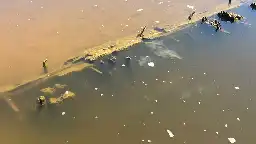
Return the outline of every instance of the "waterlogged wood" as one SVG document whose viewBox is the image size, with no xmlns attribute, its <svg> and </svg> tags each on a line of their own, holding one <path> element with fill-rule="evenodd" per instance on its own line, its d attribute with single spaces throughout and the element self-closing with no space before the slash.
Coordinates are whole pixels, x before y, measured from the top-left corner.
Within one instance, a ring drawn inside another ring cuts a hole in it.
<svg viewBox="0 0 256 144">
<path fill-rule="evenodd" d="M 55 88 L 62 89 L 68 86 L 64 84 L 55 84 Z"/>
<path fill-rule="evenodd" d="M 96 68 L 95 67 L 91 67 L 89 68 L 96 72 L 100 74 L 103 74 L 103 72 L 102 72 Z"/>
<path fill-rule="evenodd" d="M 4 99 L 7 103 L 15 112 L 19 112 L 20 111 L 16 104 L 12 101 L 14 100 L 9 99 L 11 98 L 4 97 Z"/>
</svg>

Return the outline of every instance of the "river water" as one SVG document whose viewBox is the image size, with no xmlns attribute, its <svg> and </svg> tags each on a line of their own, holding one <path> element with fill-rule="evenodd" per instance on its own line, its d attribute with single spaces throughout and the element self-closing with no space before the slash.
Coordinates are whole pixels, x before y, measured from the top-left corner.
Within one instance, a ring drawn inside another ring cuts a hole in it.
<svg viewBox="0 0 256 144">
<path fill-rule="evenodd" d="M 49 66 L 49 72 L 58 69 L 67 60 L 72 57 L 79 55 L 86 49 L 99 45 L 111 40 L 116 40 L 131 35 L 135 35 L 140 28 L 146 25 L 149 29 L 153 25 L 178 24 L 185 21 L 192 10 L 186 6 L 191 5 L 200 13 L 206 11 L 216 11 L 216 7 L 223 3 L 227 7 L 227 0 L 221 0 L 208 1 L 200 0 L 119 0 L 112 0 L 111 2 L 103 0 L 63 0 L 54 0 L 0 0 L 1 5 L 0 8 L 0 72 L 0 90 L 11 85 L 19 84 L 29 80 L 34 79 L 43 74 L 42 67 L 42 61 L 47 58 Z"/>
<path fill-rule="evenodd" d="M 195 24 L 171 35 L 143 43 L 117 54 L 117 63 L 113 65 L 107 63 L 103 64 L 96 62 L 96 66 L 103 74 L 96 73 L 90 69 L 72 73 L 62 77 L 55 77 L 35 87 L 10 98 L 20 111 L 14 112 L 5 101 L 0 100 L 0 113 L 1 121 L 0 128 L 1 142 L 11 144 L 43 144 L 47 143 L 56 144 L 70 143 L 74 144 L 87 143 L 100 143 L 125 144 L 148 143 L 163 144 L 167 143 L 184 144 L 227 144 L 235 140 L 237 144 L 248 144 L 256 142 L 253 125 L 256 120 L 255 114 L 256 108 L 254 95 L 256 80 L 255 76 L 256 70 L 256 51 L 254 45 L 256 28 L 255 11 L 251 11 L 246 5 L 232 11 L 247 17 L 244 21 L 233 24 L 222 22 L 223 27 L 227 32 L 215 32 L 213 28 L 206 25 Z M 68 90 L 77 94 L 73 100 L 66 100 L 63 104 L 56 106 L 48 105 L 41 110 L 35 109 L 35 98 L 43 94 L 40 89 L 52 86 L 57 83 L 69 85 L 66 88 L 59 90 L 59 94 Z M 123 58 L 130 55 L 132 59 L 129 63 Z"/>
</svg>

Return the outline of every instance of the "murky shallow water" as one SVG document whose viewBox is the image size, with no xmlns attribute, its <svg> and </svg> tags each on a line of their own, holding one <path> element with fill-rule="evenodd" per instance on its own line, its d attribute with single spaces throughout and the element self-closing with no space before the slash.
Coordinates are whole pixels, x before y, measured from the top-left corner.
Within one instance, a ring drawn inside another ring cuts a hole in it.
<svg viewBox="0 0 256 144">
<path fill-rule="evenodd" d="M 256 71 L 254 41 L 255 23 L 254 18 L 255 12 L 250 11 L 248 7 L 244 6 L 234 11 L 247 17 L 246 23 L 228 24 L 222 23 L 224 29 L 232 34 L 220 33 L 215 33 L 212 28 L 204 25 L 193 26 L 172 35 L 150 42 L 139 45 L 127 51 L 118 53 L 118 60 L 115 66 L 106 63 L 103 65 L 97 64 L 98 69 L 102 71 L 102 75 L 88 69 L 81 72 L 75 72 L 67 76 L 52 79 L 32 89 L 12 98 L 21 112 L 14 112 L 5 101 L 0 101 L 0 113 L 1 121 L 0 128 L 1 142 L 11 144 L 51 143 L 55 144 L 72 143 L 120 143 L 124 144 L 137 143 L 173 143 L 202 144 L 229 143 L 228 138 L 234 138 L 238 144 L 255 142 L 253 125 L 256 119 L 254 115 L 256 110 L 254 99 L 254 92 L 256 80 L 254 76 Z M 48 106 L 40 111 L 35 111 L 34 102 L 36 97 L 43 94 L 40 89 L 51 86 L 57 83 L 68 84 L 67 88 L 61 91 L 71 90 L 77 94 L 74 100 L 68 100 L 58 106 Z M 130 64 L 126 63 L 124 57 L 128 55 L 132 57 Z"/>
</svg>

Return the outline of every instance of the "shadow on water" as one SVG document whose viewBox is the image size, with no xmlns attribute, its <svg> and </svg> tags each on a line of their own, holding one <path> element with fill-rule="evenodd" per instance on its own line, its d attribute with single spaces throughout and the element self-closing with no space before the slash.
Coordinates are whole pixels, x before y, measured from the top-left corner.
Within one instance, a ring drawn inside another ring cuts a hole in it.
<svg viewBox="0 0 256 144">
<path fill-rule="evenodd" d="M 12 98 L 20 108 L 20 113 L 14 113 L 4 101 L 0 101 L 0 108 L 1 126 L 0 133 L 2 137 L 2 141 L 9 144 L 24 143 L 28 144 L 41 143 L 118 143 L 126 144 L 143 142 L 161 143 L 189 143 L 193 144 L 216 143 L 229 143 L 228 138 L 235 138 L 238 143 L 255 143 L 253 126 L 256 119 L 254 115 L 256 108 L 253 95 L 256 83 L 255 73 L 256 61 L 254 44 L 256 27 L 255 15 L 247 7 L 243 6 L 233 11 L 247 17 L 246 21 L 252 25 L 239 22 L 232 24 L 222 22 L 224 29 L 230 32 L 230 34 L 215 32 L 213 28 L 206 25 L 197 24 L 165 37 L 153 40 L 145 40 L 131 49 L 118 53 L 116 63 L 108 63 L 109 56 L 103 57 L 104 64 L 99 61 L 95 61 L 95 66 L 102 74 L 89 68 L 78 72 L 73 72 L 61 77 L 54 77 Z M 35 101 L 38 96 L 57 97 L 66 91 L 73 91 L 76 95 L 73 100 L 67 100 L 58 105 L 48 105 L 39 110 L 35 108 Z M 41 89 L 54 86 L 56 84 L 66 84 L 67 86 L 57 90 L 52 94 L 46 94 L 40 91 Z M 131 60 L 126 60 L 127 56 L 131 56 Z M 170 130 L 173 134 L 174 138 L 169 134 Z M 13 135 L 18 136 L 13 140 Z"/>
</svg>

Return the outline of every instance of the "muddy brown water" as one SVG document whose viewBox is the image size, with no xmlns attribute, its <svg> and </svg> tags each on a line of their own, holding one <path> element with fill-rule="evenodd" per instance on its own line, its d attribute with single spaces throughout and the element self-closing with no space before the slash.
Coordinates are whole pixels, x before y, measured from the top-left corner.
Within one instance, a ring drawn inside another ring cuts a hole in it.
<svg viewBox="0 0 256 144">
<path fill-rule="evenodd" d="M 0 114 L 1 120 L 0 127 L 1 143 L 16 144 L 39 144 L 50 143 L 57 144 L 70 143 L 74 144 L 89 143 L 112 143 L 116 144 L 145 143 L 163 144 L 168 143 L 179 144 L 183 143 L 190 144 L 226 144 L 230 143 L 228 138 L 234 138 L 237 144 L 248 144 L 256 142 L 254 130 L 255 114 L 256 110 L 254 93 L 256 81 L 255 76 L 256 72 L 254 38 L 256 29 L 255 12 L 250 10 L 246 5 L 232 11 L 234 11 L 245 16 L 247 20 L 233 24 L 222 22 L 223 28 L 231 34 L 216 32 L 209 26 L 197 24 L 165 37 L 137 45 L 129 50 L 117 54 L 117 63 L 113 65 L 106 63 L 102 65 L 96 62 L 97 68 L 102 71 L 102 75 L 89 69 L 73 73 L 63 77 L 56 77 L 31 89 L 10 98 L 21 111 L 15 113 L 4 100 L 0 100 Z M 59 92 L 64 92 L 68 90 L 75 92 L 77 96 L 72 100 L 68 100 L 57 106 L 48 105 L 41 110 L 35 109 L 35 98 L 43 94 L 40 89 L 51 86 L 57 83 L 69 85 Z M 132 59 L 128 64 L 124 58 L 131 55 Z M 167 129 L 174 134 L 173 138 L 168 135 Z"/>
<path fill-rule="evenodd" d="M 81 0 L 66 1 L 60 0 L 46 0 L 42 1 L 38 0 L 1 0 L 0 13 L 0 48 L 0 68 L 1 72 L 0 79 L 0 87 L 21 83 L 25 80 L 29 80 L 37 77 L 43 73 L 42 68 L 42 61 L 48 57 L 50 71 L 59 67 L 69 58 L 81 54 L 85 49 L 101 44 L 110 40 L 114 40 L 136 33 L 142 26 L 146 25 L 150 27 L 157 21 L 168 24 L 177 24 L 186 19 L 188 14 L 192 11 L 185 6 L 190 5 L 194 5 L 196 9 L 200 12 L 213 9 L 225 0 L 204 1 L 202 0 L 193 0 L 193 2 L 186 0 L 173 0 L 168 2 L 167 0 L 127 0 L 112 0 L 111 2 L 102 0 L 89 0 L 85 1 Z M 143 11 L 137 12 L 138 9 L 143 9 Z"/>
</svg>

